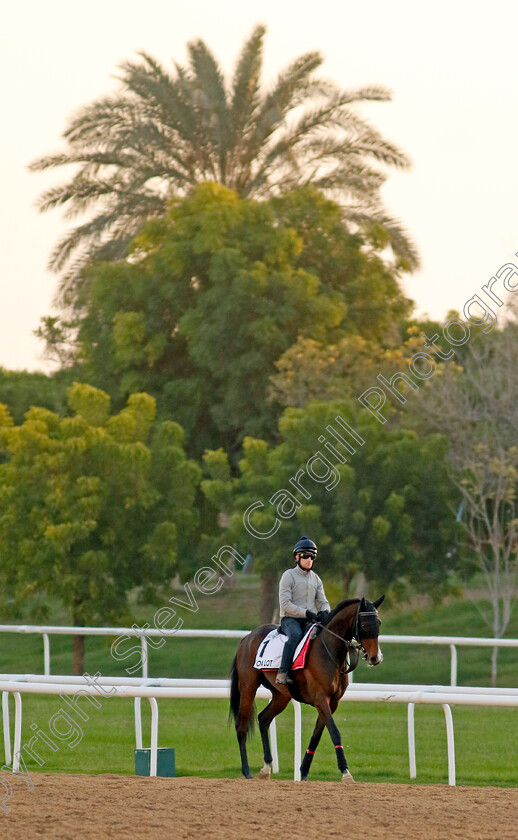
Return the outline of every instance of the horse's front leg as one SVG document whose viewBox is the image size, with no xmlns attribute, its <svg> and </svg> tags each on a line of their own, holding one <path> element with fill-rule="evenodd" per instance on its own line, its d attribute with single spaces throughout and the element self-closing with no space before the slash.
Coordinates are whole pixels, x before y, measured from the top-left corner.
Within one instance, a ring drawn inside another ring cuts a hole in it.
<svg viewBox="0 0 518 840">
<path fill-rule="evenodd" d="M 334 746 L 337 759 L 338 768 L 342 774 L 342 781 L 347 782 L 355 781 L 349 771 L 347 762 L 342 744 L 340 732 L 334 721 L 328 698 L 324 697 L 318 704 L 315 704 L 318 710 L 322 715 Z M 335 704 L 332 705 L 336 708 Z"/>
<path fill-rule="evenodd" d="M 300 768 L 301 776 L 301 780 L 303 781 L 307 780 L 311 764 L 325 726 L 325 720 L 323 716 L 319 715 L 307 749 Z"/>
</svg>

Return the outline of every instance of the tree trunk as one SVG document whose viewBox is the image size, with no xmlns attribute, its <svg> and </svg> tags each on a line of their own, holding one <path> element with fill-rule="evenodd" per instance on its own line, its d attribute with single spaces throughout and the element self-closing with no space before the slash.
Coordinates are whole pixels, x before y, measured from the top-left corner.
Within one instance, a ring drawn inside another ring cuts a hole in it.
<svg viewBox="0 0 518 840">
<path fill-rule="evenodd" d="M 493 596 L 493 637 L 497 639 L 503 636 L 505 631 L 505 626 L 503 625 L 501 613 L 501 604 L 499 592 L 500 586 L 496 585 L 496 591 Z M 491 655 L 491 686 L 496 688 L 497 674 L 497 667 L 498 647 L 493 647 Z M 500 574 L 500 564 L 499 566 L 500 556 L 498 552 L 495 559 L 495 566 L 497 581 L 499 584 Z"/>
<path fill-rule="evenodd" d="M 271 623 L 274 619 L 277 606 L 277 577 L 269 571 L 263 571 L 261 575 L 260 604 L 260 619 L 261 623 Z"/>
<path fill-rule="evenodd" d="M 360 598 L 366 596 L 367 588 L 367 581 L 365 575 L 360 571 L 356 580 L 354 593 L 352 597 L 356 598 Z"/>
<path fill-rule="evenodd" d="M 355 573 L 350 571 L 349 569 L 344 569 L 342 572 L 342 598 L 346 598 L 350 597 L 350 589 L 353 577 Z"/>
<path fill-rule="evenodd" d="M 498 652 L 499 648 L 495 646 L 492 648 L 491 663 L 491 685 L 493 688 L 496 687 L 497 677 L 497 662 Z"/>
</svg>

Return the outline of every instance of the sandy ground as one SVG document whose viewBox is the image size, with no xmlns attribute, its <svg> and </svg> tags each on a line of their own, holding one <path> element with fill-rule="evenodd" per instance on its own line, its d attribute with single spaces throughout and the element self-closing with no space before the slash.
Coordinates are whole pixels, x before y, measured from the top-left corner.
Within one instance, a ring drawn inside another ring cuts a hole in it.
<svg viewBox="0 0 518 840">
<path fill-rule="evenodd" d="M 282 840 L 299 840 L 360 837 L 365 840 L 515 840 L 518 836 L 518 789 L 379 784 L 274 781 L 180 778 L 173 779 L 104 775 L 33 774 L 34 789 L 30 792 L 22 778 L 13 782 L 9 816 L 0 811 L 0 837 L 21 837 L 25 840 L 74 840 L 78 838 L 126 840 L 177 839 L 243 840 L 260 837 Z"/>
</svg>

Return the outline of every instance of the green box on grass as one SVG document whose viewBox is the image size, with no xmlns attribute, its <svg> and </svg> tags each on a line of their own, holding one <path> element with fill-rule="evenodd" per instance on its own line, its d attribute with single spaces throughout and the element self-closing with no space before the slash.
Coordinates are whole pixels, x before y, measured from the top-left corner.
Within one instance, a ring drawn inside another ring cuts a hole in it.
<svg viewBox="0 0 518 840">
<path fill-rule="evenodd" d="M 168 777 L 175 777 L 175 748 L 158 748 L 157 753 L 157 776 Z M 142 776 L 150 776 L 150 770 L 151 748 L 145 748 L 143 749 L 135 749 L 135 774 Z"/>
</svg>

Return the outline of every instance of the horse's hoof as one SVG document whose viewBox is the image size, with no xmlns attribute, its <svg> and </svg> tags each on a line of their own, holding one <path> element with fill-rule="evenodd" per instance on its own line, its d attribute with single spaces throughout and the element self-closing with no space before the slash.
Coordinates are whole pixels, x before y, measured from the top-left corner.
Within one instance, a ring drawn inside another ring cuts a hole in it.
<svg viewBox="0 0 518 840">
<path fill-rule="evenodd" d="M 354 779 L 349 771 L 347 770 L 342 776 L 341 780 L 342 782 L 347 784 L 354 783 Z"/>
<path fill-rule="evenodd" d="M 258 778 L 262 780 L 269 780 L 271 777 L 271 768 L 269 765 L 265 765 L 261 769 L 258 774 Z"/>
<path fill-rule="evenodd" d="M 301 781 L 308 781 L 308 777 L 307 775 L 305 776 L 301 776 Z"/>
</svg>

